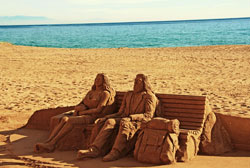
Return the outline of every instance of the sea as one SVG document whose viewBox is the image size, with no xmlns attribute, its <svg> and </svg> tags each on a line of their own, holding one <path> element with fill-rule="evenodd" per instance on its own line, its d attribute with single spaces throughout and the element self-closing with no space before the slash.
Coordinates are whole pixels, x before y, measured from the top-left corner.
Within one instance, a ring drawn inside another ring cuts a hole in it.
<svg viewBox="0 0 250 168">
<path fill-rule="evenodd" d="M 190 20 L 168 21 L 136 22 L 106 23 L 71 24 L 58 24 L 36 25 L 0 25 L 0 42 L 7 42 L 18 45 L 31 46 L 58 48 L 121 48 L 125 47 L 132 48 L 174 47 L 195 46 L 222 45 L 243 45 L 250 44 L 250 17 L 246 18 L 211 19 L 203 20 Z"/>
</svg>

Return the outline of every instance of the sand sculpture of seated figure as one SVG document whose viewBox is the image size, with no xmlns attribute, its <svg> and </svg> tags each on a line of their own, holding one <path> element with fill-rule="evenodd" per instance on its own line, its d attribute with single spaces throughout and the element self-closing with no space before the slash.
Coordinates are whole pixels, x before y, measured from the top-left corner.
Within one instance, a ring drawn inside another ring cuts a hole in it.
<svg viewBox="0 0 250 168">
<path fill-rule="evenodd" d="M 79 150 L 77 156 L 78 159 L 89 158 L 93 158 L 97 157 L 101 155 L 107 154 L 103 159 L 103 161 L 111 161 L 116 160 L 125 155 L 129 153 L 134 147 L 136 139 L 137 132 L 139 131 L 142 121 L 147 121 L 151 120 L 154 115 L 156 107 L 158 100 L 155 95 L 151 89 L 150 85 L 146 76 L 142 74 L 138 74 L 135 79 L 134 83 L 134 87 L 133 91 L 130 91 L 125 94 L 123 101 L 118 113 L 108 115 L 104 118 L 100 118 L 96 120 L 96 126 L 99 124 L 104 123 L 103 126 L 93 142 L 91 144 L 88 150 Z M 110 136 L 116 129 L 117 131 L 119 127 L 119 132 L 115 139 L 114 145 L 107 148 L 107 144 L 110 144 L 112 141 Z M 112 147 L 111 151 L 109 150 Z"/>
<path fill-rule="evenodd" d="M 75 108 L 74 112 L 72 116 L 60 115 L 59 117 L 63 116 L 60 121 L 58 125 L 53 129 L 49 137 L 45 143 L 36 143 L 34 151 L 37 152 L 51 152 L 55 149 L 56 143 L 66 135 L 73 129 L 74 125 L 83 124 L 89 124 L 94 123 L 94 122 L 97 118 L 102 117 L 106 115 L 106 113 L 110 114 L 114 112 L 110 111 L 107 112 L 107 107 L 113 104 L 115 99 L 115 91 L 111 88 L 107 77 L 103 74 L 97 74 L 94 84 L 91 89 L 86 95 L 81 102 Z"/>
</svg>

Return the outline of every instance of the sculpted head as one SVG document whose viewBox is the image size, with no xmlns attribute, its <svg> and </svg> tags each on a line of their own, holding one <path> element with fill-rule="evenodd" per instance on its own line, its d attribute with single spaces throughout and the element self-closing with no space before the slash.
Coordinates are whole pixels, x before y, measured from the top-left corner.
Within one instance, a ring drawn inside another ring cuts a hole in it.
<svg viewBox="0 0 250 168">
<path fill-rule="evenodd" d="M 98 73 L 95 79 L 94 85 L 92 86 L 92 90 L 96 90 L 96 87 L 102 86 L 104 90 L 110 90 L 110 84 L 107 76 L 103 73 L 99 73 L 99 75 Z"/>
<path fill-rule="evenodd" d="M 100 74 L 97 74 L 96 78 L 95 79 L 94 85 L 97 86 L 102 86 L 103 84 L 104 79 L 104 75 Z"/>
<path fill-rule="evenodd" d="M 140 92 L 144 91 L 149 92 L 153 92 L 151 88 L 151 86 L 146 75 L 142 74 L 137 74 L 134 82 L 134 92 Z"/>
</svg>

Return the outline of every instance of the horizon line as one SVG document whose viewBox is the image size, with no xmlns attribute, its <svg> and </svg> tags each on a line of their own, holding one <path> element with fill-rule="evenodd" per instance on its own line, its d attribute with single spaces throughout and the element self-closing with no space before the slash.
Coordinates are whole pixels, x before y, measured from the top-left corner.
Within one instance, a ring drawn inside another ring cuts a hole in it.
<svg viewBox="0 0 250 168">
<path fill-rule="evenodd" d="M 17 26 L 51 26 L 75 25 L 107 25 L 124 24 L 135 24 L 152 23 L 156 23 L 173 22 L 177 22 L 194 21 L 202 21 L 219 20 L 225 20 L 242 19 L 250 19 L 250 17 L 239 17 L 233 18 L 234 17 L 230 18 L 218 18 L 200 19 L 195 19 L 187 20 L 189 19 L 173 20 L 167 20 L 149 21 L 130 21 L 112 22 L 105 22 L 87 23 L 53 23 L 45 24 L 47 23 L 41 24 L 23 24 L 17 25 L 13 24 L 7 25 L 0 25 L 0 27 Z"/>
</svg>

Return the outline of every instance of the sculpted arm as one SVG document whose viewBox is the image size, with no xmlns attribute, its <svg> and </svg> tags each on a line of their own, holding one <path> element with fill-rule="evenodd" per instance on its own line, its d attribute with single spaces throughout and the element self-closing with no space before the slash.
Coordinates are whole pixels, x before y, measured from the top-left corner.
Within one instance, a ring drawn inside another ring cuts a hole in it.
<svg viewBox="0 0 250 168">
<path fill-rule="evenodd" d="M 89 95 L 91 91 L 88 91 L 84 98 L 82 100 L 78 105 L 82 105 L 83 104 L 84 106 L 84 101 Z"/>
<path fill-rule="evenodd" d="M 85 99 L 89 96 L 90 91 L 89 91 L 82 100 L 81 102 L 74 107 L 74 111 L 73 115 L 76 116 L 77 116 L 79 111 L 83 111 L 88 109 L 88 108 L 84 103 Z"/>
<path fill-rule="evenodd" d="M 79 112 L 79 116 L 80 115 L 90 114 L 101 113 L 104 108 L 106 105 L 108 101 L 110 94 L 108 91 L 104 91 L 102 95 L 101 99 L 97 107 L 97 108 L 90 109 L 82 111 Z"/>
<path fill-rule="evenodd" d="M 156 109 L 157 99 L 154 95 L 147 95 L 147 98 L 145 100 L 145 110 L 143 114 L 134 114 L 130 115 L 131 120 L 134 121 L 148 121 L 152 119 L 154 115 Z"/>
<path fill-rule="evenodd" d="M 87 97 L 89 95 L 90 91 L 85 95 L 85 96 L 80 103 L 75 106 L 75 107 L 80 106 L 85 106 L 85 109 L 87 109 L 87 107 L 84 103 L 84 101 Z"/>
</svg>

